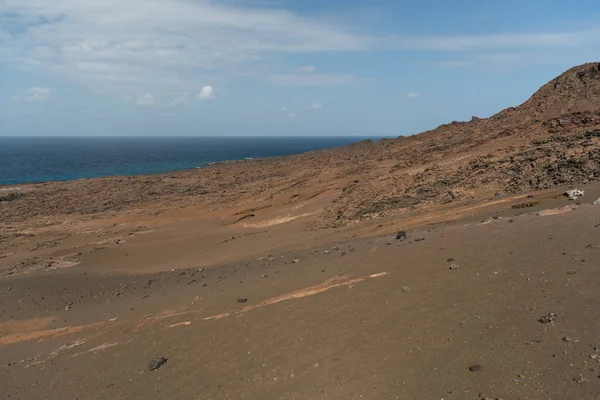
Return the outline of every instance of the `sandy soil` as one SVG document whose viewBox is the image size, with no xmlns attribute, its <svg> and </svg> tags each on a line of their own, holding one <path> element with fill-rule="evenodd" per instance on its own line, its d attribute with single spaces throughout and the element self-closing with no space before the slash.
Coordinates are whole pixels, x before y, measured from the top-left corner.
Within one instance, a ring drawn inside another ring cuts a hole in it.
<svg viewBox="0 0 600 400">
<path fill-rule="evenodd" d="M 5 399 L 133 399 L 157 396 L 179 399 L 406 399 L 410 398 L 455 399 L 587 399 L 600 398 L 600 312 L 597 305 L 600 300 L 600 235 L 600 207 L 589 204 L 600 195 L 600 185 L 591 183 L 577 203 L 562 196 L 562 190 L 445 205 L 432 210 L 407 212 L 403 217 L 383 218 L 336 229 L 309 231 L 302 228 L 302 219 L 281 219 L 286 207 L 273 207 L 250 223 L 232 223 L 231 213 L 207 212 L 192 206 L 160 213 L 114 214 L 94 218 L 56 217 L 51 224 L 24 232 L 4 244 L 0 284 L 0 378 Z M 159 370 L 148 371 L 148 362 L 157 356 L 169 359 Z M 398 229 L 406 230 L 409 238 L 399 241 L 394 238 Z M 552 323 L 542 324 L 538 319 L 555 312 Z M 529 201 L 533 207 L 513 208 Z"/>
</svg>

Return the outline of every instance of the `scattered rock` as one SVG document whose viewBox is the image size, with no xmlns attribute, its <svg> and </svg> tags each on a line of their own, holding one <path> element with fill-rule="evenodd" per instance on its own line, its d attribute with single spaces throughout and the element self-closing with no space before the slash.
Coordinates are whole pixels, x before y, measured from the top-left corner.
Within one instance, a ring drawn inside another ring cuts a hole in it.
<svg viewBox="0 0 600 400">
<path fill-rule="evenodd" d="M 442 196 L 442 203 L 446 204 L 447 203 L 453 202 L 456 198 L 455 194 L 451 191 L 449 191 Z"/>
<path fill-rule="evenodd" d="M 408 287 L 402 287 L 402 292 L 405 293 L 410 291 L 412 290 Z"/>
<path fill-rule="evenodd" d="M 454 261 L 454 258 L 450 257 L 447 259 L 447 262 L 451 262 Z"/>
<path fill-rule="evenodd" d="M 418 242 L 423 241 L 426 239 L 423 237 L 418 237 L 420 238 L 415 238 L 415 242 Z"/>
<path fill-rule="evenodd" d="M 405 240 L 407 237 L 406 232 L 404 231 L 398 231 L 396 236 L 396 240 Z"/>
<path fill-rule="evenodd" d="M 237 300 L 238 303 L 245 303 L 249 300 L 247 298 L 243 297 L 238 297 Z"/>
<path fill-rule="evenodd" d="M 514 222 L 514 218 L 513 220 L 512 218 L 507 221 L 511 223 Z"/>
<path fill-rule="evenodd" d="M 452 263 L 449 268 L 451 270 L 456 270 L 460 267 L 456 264 Z"/>
<path fill-rule="evenodd" d="M 477 372 L 483 370 L 483 366 L 478 364 L 474 364 L 472 365 L 471 365 L 467 368 L 472 372 Z"/>
<path fill-rule="evenodd" d="M 568 343 L 573 342 L 573 339 L 569 337 L 565 336 L 562 339 L 563 342 Z"/>
<path fill-rule="evenodd" d="M 543 324 L 553 323 L 557 316 L 555 313 L 552 312 L 538 319 L 539 322 Z"/>
<path fill-rule="evenodd" d="M 149 371 L 153 371 L 158 369 L 166 363 L 167 363 L 167 358 L 163 357 L 153 358 L 149 363 L 148 366 Z"/>
<path fill-rule="evenodd" d="M 532 201 L 530 202 L 526 202 L 512 205 L 511 208 L 514 209 L 518 209 L 534 207 L 540 203 L 536 201 Z"/>
<path fill-rule="evenodd" d="M 573 378 L 574 381 L 579 384 L 588 382 L 588 381 L 584 376 L 580 374 L 579 376 Z"/>
<path fill-rule="evenodd" d="M 575 270 L 570 270 L 566 273 L 569 275 L 573 275 L 577 273 L 577 271 Z"/>
<path fill-rule="evenodd" d="M 600 198 L 597 199 L 592 202 L 592 205 L 596 205 L 600 204 Z"/>
<path fill-rule="evenodd" d="M 293 259 L 293 263 L 299 263 L 300 261 L 300 259 L 296 257 L 296 258 Z"/>
<path fill-rule="evenodd" d="M 581 196 L 582 196 L 586 193 L 584 191 L 577 189 L 572 189 L 574 190 L 569 190 L 564 193 L 565 196 L 570 200 L 574 200 Z"/>
</svg>

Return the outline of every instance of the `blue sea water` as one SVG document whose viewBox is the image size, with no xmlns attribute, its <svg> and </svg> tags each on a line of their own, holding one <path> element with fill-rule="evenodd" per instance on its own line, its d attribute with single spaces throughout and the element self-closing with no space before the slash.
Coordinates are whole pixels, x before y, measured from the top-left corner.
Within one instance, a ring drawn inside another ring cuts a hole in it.
<svg viewBox="0 0 600 400">
<path fill-rule="evenodd" d="M 364 139 L 355 137 L 0 137 L 0 185 L 32 182 L 55 181 L 118 175 L 152 174 L 205 166 L 212 162 L 290 155 L 313 150 L 341 146 Z"/>
</svg>

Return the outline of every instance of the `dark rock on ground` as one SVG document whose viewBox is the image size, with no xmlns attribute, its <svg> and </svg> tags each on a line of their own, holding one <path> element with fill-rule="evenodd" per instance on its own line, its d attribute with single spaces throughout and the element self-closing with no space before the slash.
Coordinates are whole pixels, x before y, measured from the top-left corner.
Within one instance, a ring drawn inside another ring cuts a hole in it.
<svg viewBox="0 0 600 400">
<path fill-rule="evenodd" d="M 538 319 L 539 322 L 543 324 L 553 323 L 557 316 L 556 314 L 551 312 L 551 313 L 548 314 Z"/>
<path fill-rule="evenodd" d="M 163 357 L 153 358 L 149 363 L 148 366 L 149 371 L 153 371 L 158 369 L 166 363 L 167 363 L 167 358 Z"/>
</svg>

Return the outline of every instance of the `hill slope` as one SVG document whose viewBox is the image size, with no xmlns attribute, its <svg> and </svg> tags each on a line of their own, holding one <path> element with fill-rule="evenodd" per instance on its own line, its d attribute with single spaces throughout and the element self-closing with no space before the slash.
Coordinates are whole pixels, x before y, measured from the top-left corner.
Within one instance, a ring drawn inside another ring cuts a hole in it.
<svg viewBox="0 0 600 400">
<path fill-rule="evenodd" d="M 244 207 L 252 210 L 278 206 L 287 210 L 285 218 L 303 216 L 310 228 L 335 227 L 354 221 L 403 212 L 405 209 L 503 193 L 514 193 L 582 183 L 600 178 L 600 63 L 588 63 L 569 70 L 542 87 L 522 105 L 506 109 L 487 119 L 474 118 L 469 122 L 455 122 L 409 137 L 373 142 L 367 141 L 340 148 L 286 157 L 221 164 L 197 170 L 153 176 L 117 177 L 22 186 L 18 194 L 0 195 L 0 213 L 4 221 L 16 221 L 39 216 L 75 213 L 87 214 L 132 209 L 145 204 L 158 204 L 162 207 L 176 207 L 187 204 L 204 205 L 213 209 Z"/>
</svg>

